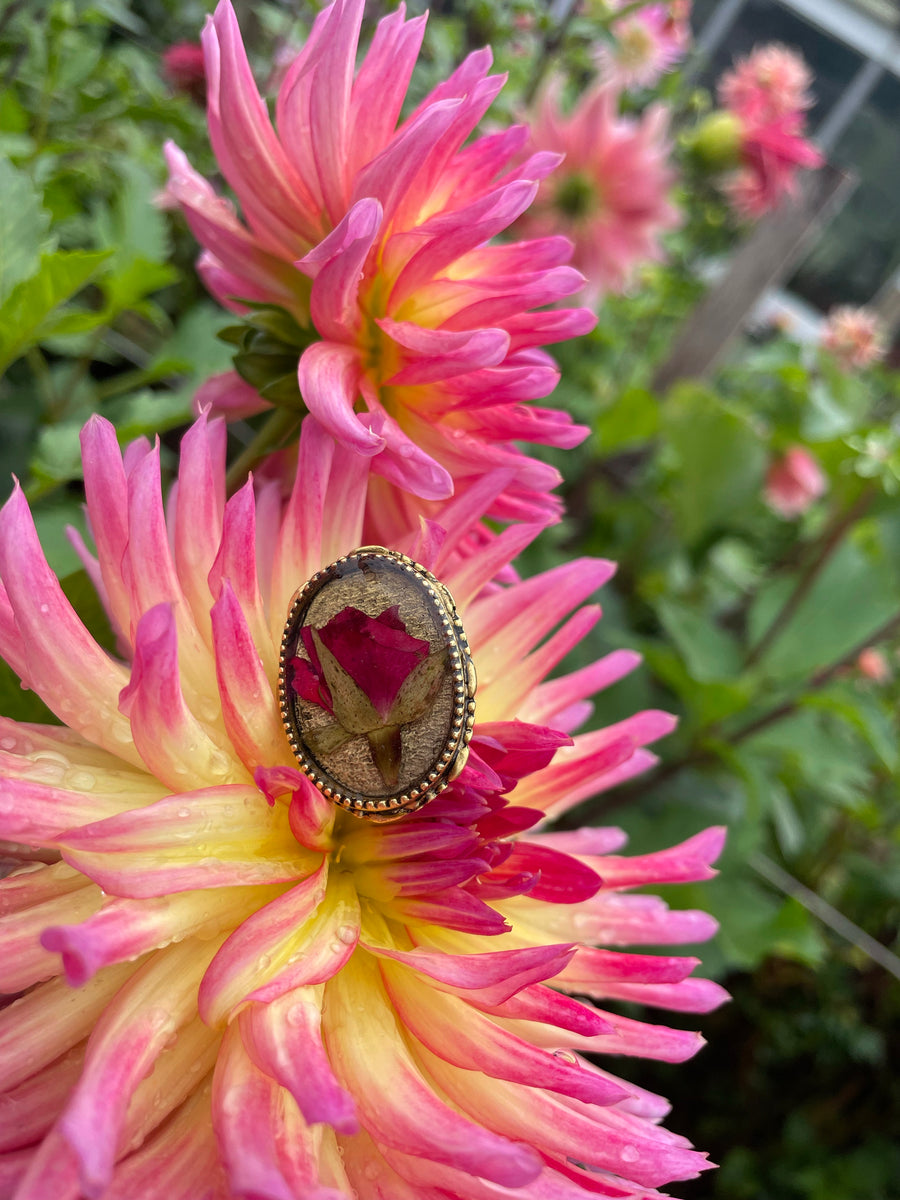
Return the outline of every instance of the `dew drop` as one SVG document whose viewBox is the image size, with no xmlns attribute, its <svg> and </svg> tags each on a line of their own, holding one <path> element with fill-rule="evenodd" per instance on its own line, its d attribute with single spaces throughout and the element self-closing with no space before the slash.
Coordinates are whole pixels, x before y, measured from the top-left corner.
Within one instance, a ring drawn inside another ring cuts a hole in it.
<svg viewBox="0 0 900 1200">
<path fill-rule="evenodd" d="M 376 1164 L 369 1162 L 364 1167 L 364 1176 L 370 1180 L 375 1180 L 378 1174 L 378 1170 Z"/>
<path fill-rule="evenodd" d="M 13 737 L 3 737 L 0 741 L 0 747 L 5 750 L 14 750 L 16 746 L 16 739 Z"/>
<path fill-rule="evenodd" d="M 305 1024 L 306 1016 L 306 1012 L 303 1004 L 297 1004 L 288 1009 L 286 1016 L 288 1023 L 294 1026 L 300 1026 Z"/>
<path fill-rule="evenodd" d="M 347 945 L 351 945 L 355 943 L 357 936 L 357 932 L 354 926 L 346 924 L 340 926 L 337 931 L 337 936 L 340 941 Z"/>
<path fill-rule="evenodd" d="M 267 954 L 263 954 L 259 958 L 256 965 L 258 971 L 266 971 L 271 965 L 271 956 Z"/>
<path fill-rule="evenodd" d="M 579 1061 L 575 1054 L 567 1050 L 559 1049 L 553 1052 L 554 1057 L 572 1065 L 580 1066 Z"/>
<path fill-rule="evenodd" d="M 622 1147 L 620 1154 L 621 1159 L 626 1162 L 631 1163 L 637 1162 L 640 1156 L 638 1148 L 635 1146 L 630 1144 Z"/>
<path fill-rule="evenodd" d="M 40 606 L 40 612 L 43 614 L 48 614 L 50 610 L 50 606 L 46 603 L 42 603 Z"/>
<path fill-rule="evenodd" d="M 69 786 L 77 790 L 87 791 L 93 788 L 96 782 L 96 778 L 92 773 L 82 770 L 73 770 L 67 774 L 66 781 Z"/>
<path fill-rule="evenodd" d="M 190 815 L 190 809 L 182 807 L 177 812 L 177 816 L 181 819 L 187 819 Z"/>
</svg>

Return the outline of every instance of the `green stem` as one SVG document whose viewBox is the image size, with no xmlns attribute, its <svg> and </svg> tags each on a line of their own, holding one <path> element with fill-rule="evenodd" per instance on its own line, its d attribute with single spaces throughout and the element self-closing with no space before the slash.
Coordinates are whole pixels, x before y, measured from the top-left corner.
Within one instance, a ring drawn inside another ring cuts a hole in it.
<svg viewBox="0 0 900 1200">
<path fill-rule="evenodd" d="M 868 489 L 859 496 L 848 511 L 836 519 L 822 537 L 812 560 L 801 577 L 796 587 L 756 644 L 749 650 L 744 663 L 745 669 L 752 667 L 760 660 L 790 623 L 797 611 L 848 532 L 865 513 L 875 497 L 875 489 Z"/>
<path fill-rule="evenodd" d="M 244 448 L 228 470 L 226 480 L 227 493 L 231 494 L 242 486 L 249 472 L 269 453 L 281 447 L 297 428 L 302 420 L 304 412 L 285 408 L 275 408 L 249 444 Z"/>
</svg>

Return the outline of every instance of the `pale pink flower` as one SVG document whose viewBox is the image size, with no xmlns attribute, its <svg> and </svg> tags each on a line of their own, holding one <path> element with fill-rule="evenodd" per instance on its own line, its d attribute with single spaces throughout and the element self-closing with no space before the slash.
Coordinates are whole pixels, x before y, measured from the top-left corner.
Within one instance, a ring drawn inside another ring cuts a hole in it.
<svg viewBox="0 0 900 1200">
<path fill-rule="evenodd" d="M 831 310 L 822 331 L 821 345 L 834 359 L 837 365 L 846 372 L 863 369 L 882 359 L 886 351 L 886 341 L 883 324 L 877 313 L 864 307 L 840 306 Z"/>
<path fill-rule="evenodd" d="M 542 345 L 588 331 L 595 319 L 584 309 L 545 308 L 580 289 L 582 278 L 568 263 L 571 247 L 559 236 L 532 243 L 491 244 L 530 205 L 540 182 L 559 160 L 540 152 L 520 161 L 528 131 L 519 127 L 467 141 L 503 84 L 503 77 L 489 75 L 490 51 L 475 52 L 398 125 L 402 105 L 423 34 L 424 18 L 405 20 L 403 5 L 380 22 L 367 54 L 355 69 L 363 0 L 338 0 L 320 13 L 300 54 L 287 71 L 276 100 L 276 134 L 251 76 L 232 7 L 222 0 L 202 35 L 209 81 L 209 132 L 219 166 L 241 205 L 245 226 L 173 144 L 167 147 L 170 177 L 166 195 L 180 204 L 195 235 L 205 248 L 198 268 L 215 297 L 237 311 L 245 300 L 284 306 L 309 333 L 310 344 L 299 359 L 299 385 L 306 407 L 340 443 L 373 460 L 372 469 L 397 487 L 427 500 L 441 500 L 494 468 L 507 467 L 512 479 L 490 514 L 503 520 L 523 511 L 538 519 L 557 511 L 547 492 L 559 482 L 557 471 L 531 460 L 513 443 L 522 440 L 571 448 L 587 434 L 565 413 L 523 404 L 551 393 L 559 375 Z"/>
<path fill-rule="evenodd" d="M 858 656 L 856 665 L 861 674 L 872 681 L 881 684 L 888 682 L 892 676 L 891 668 L 883 652 L 876 647 L 866 647 Z"/>
<path fill-rule="evenodd" d="M 741 167 L 726 180 L 724 190 L 737 215 L 746 219 L 756 219 L 777 207 L 785 197 L 796 194 L 799 169 L 817 169 L 824 161 L 822 155 L 805 137 L 805 110 L 812 101 L 807 91 L 811 76 L 802 59 L 781 45 L 758 47 L 748 59 L 740 60 L 733 71 L 725 73 L 719 86 L 720 100 L 734 119 L 735 152 Z"/>
<path fill-rule="evenodd" d="M 668 197 L 675 175 L 669 163 L 670 146 L 667 134 L 667 112 L 663 105 L 652 105 L 641 117 L 621 116 L 618 111 L 619 94 L 613 86 L 596 86 L 582 96 L 568 117 L 561 112 L 557 85 L 550 85 L 537 104 L 532 131 L 532 143 L 539 151 L 565 154 L 564 165 L 541 185 L 537 200 L 519 224 L 524 233 L 541 238 L 564 233 L 575 245 L 573 260 L 588 280 L 583 295 L 591 303 L 606 292 L 621 292 L 641 264 L 663 258 L 660 236 L 680 223 L 680 214 Z"/>
<path fill-rule="evenodd" d="M 351 1199 L 653 1197 L 668 1180 L 690 1178 L 708 1164 L 684 1139 L 660 1128 L 666 1102 L 594 1065 L 583 1053 L 685 1060 L 700 1046 L 699 1035 L 617 1014 L 617 1000 L 702 1013 L 725 997 L 716 983 L 690 977 L 697 959 L 621 949 L 703 940 L 715 926 L 703 912 L 669 910 L 646 886 L 708 878 L 724 835 L 711 829 L 670 850 L 626 859 L 619 830 L 535 833 L 541 821 L 646 768 L 653 758 L 643 747 L 673 727 L 668 715 L 646 711 L 597 732 L 570 736 L 590 706 L 587 697 L 633 669 L 638 657 L 624 650 L 548 682 L 545 677 L 597 621 L 599 609 L 581 604 L 613 572 L 610 563 L 583 559 L 506 588 L 491 579 L 535 531 L 512 526 L 479 561 L 461 559 L 456 547 L 481 514 L 457 500 L 406 549 L 439 574 L 457 600 L 480 679 L 470 761 L 457 781 L 419 813 L 376 826 L 334 808 L 298 771 L 279 719 L 275 688 L 281 630 L 292 592 L 313 572 L 363 541 L 366 469 L 308 418 L 303 424 L 295 489 L 284 504 L 276 487 L 247 484 L 225 502 L 224 425 L 202 419 L 183 438 L 179 484 L 164 508 L 157 450 L 140 441 L 120 454 L 113 427 L 95 416 L 83 432 L 85 487 L 97 558 L 82 549 L 124 653 L 111 657 L 83 627 L 44 559 L 24 497 L 17 488 L 0 516 L 0 650 L 63 725 L 0 724 L 0 837 L 17 869 L 0 883 L 0 988 L 9 998 L 0 1012 L 0 1189 L 20 1200 L 83 1196 L 103 1200 Z"/>
<path fill-rule="evenodd" d="M 767 473 L 765 484 L 765 500 L 769 507 L 780 516 L 791 519 L 803 514 L 812 504 L 824 494 L 828 486 L 827 478 L 816 458 L 804 446 L 791 446 L 786 452 L 772 463 Z"/>
<path fill-rule="evenodd" d="M 668 3 L 650 4 L 630 14 L 613 21 L 609 27 L 614 41 L 599 44 L 596 56 L 603 81 L 625 89 L 636 86 L 651 87 L 667 72 L 673 69 L 686 53 L 690 44 L 690 3 L 683 0 L 672 0 Z M 630 0 L 617 0 L 616 9 L 626 8 Z"/>
<path fill-rule="evenodd" d="M 813 75 L 801 55 L 780 44 L 772 43 L 756 47 L 750 55 L 736 60 L 731 70 L 724 72 L 717 87 L 720 104 L 734 112 L 750 116 L 754 120 L 775 120 L 810 108 L 814 102 L 810 90 Z"/>
</svg>

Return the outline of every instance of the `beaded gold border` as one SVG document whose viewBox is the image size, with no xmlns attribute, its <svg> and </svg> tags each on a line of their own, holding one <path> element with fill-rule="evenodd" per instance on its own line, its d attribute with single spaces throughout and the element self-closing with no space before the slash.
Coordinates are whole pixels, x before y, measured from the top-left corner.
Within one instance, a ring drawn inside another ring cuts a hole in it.
<svg viewBox="0 0 900 1200">
<path fill-rule="evenodd" d="M 391 820 L 416 811 L 438 796 L 460 773 L 468 756 L 468 746 L 474 726 L 476 677 L 467 639 L 453 599 L 448 590 L 431 572 L 407 556 L 380 546 L 364 546 L 344 555 L 314 574 L 293 596 L 282 636 L 279 660 L 279 698 L 281 717 L 293 753 L 301 770 L 323 795 L 355 816 L 375 820 Z M 385 558 L 415 576 L 437 611 L 442 628 L 450 643 L 450 658 L 454 688 L 453 718 L 448 739 L 434 768 L 415 787 L 394 796 L 374 798 L 361 793 L 343 790 L 306 752 L 287 692 L 286 665 L 289 645 L 295 641 L 298 618 L 321 589 L 336 576 L 337 569 L 345 563 L 363 558 Z"/>
</svg>

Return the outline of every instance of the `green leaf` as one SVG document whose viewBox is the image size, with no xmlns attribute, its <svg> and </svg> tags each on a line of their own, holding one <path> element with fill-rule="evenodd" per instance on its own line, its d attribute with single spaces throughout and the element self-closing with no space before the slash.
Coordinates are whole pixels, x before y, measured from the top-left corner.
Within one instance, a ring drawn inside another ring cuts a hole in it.
<svg viewBox="0 0 900 1200">
<path fill-rule="evenodd" d="M 674 599 L 662 598 L 655 605 L 659 619 L 681 653 L 690 674 L 700 683 L 715 682 L 732 682 L 741 672 L 741 656 L 735 640 L 717 625 L 711 617 Z"/>
<path fill-rule="evenodd" d="M 20 355 L 31 346 L 40 342 L 41 338 L 54 332 L 56 327 L 53 317 L 55 310 L 89 282 L 109 256 L 109 252 L 58 251 L 52 254 L 42 256 L 38 273 L 19 283 L 0 306 L 0 374 Z"/>
<path fill-rule="evenodd" d="M 612 406 L 601 413 L 597 419 L 595 426 L 601 455 L 605 456 L 624 448 L 648 441 L 656 435 L 660 422 L 660 403 L 653 393 L 644 388 L 632 387 L 625 390 L 616 400 Z"/>
<path fill-rule="evenodd" d="M 8 161 L 0 160 L 0 195 L 2 199 L 0 206 L 0 302 L 4 301 L 15 285 L 28 278 L 38 270 L 41 250 L 49 225 L 49 214 L 42 208 L 40 196 L 28 176 L 15 168 Z"/>
<path fill-rule="evenodd" d="M 682 535 L 690 544 L 713 528 L 739 519 L 744 509 L 755 501 L 761 492 L 767 460 L 767 452 L 759 435 L 744 416 L 726 406 L 716 394 L 692 384 L 682 384 L 675 388 L 661 408 L 661 436 L 673 470 L 667 492 Z"/>
<path fill-rule="evenodd" d="M 143 435 L 152 436 L 189 423 L 192 416 L 192 398 L 189 390 L 174 392 L 157 392 L 146 390 L 119 398 L 103 406 L 103 413 L 115 425 L 120 443 L 125 443 Z"/>
</svg>

